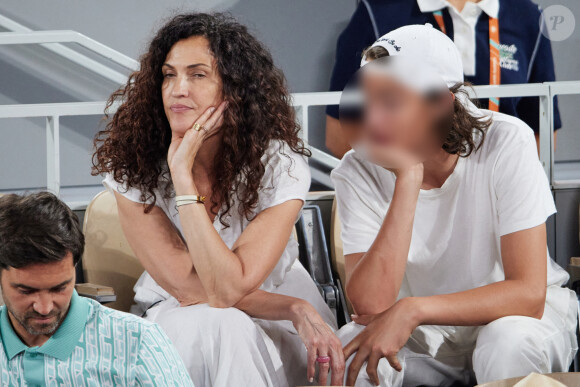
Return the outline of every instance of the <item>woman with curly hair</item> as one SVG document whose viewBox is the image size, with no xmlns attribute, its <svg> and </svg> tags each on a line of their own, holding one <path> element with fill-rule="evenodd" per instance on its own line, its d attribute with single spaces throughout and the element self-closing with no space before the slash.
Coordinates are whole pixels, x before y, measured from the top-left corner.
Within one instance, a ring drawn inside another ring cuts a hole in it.
<svg viewBox="0 0 580 387">
<path fill-rule="evenodd" d="M 297 259 L 298 247 L 291 233 L 305 200 L 310 183 L 310 174 L 305 158 L 309 153 L 300 139 L 284 78 L 266 49 L 241 25 L 223 14 L 193 14 L 177 15 L 157 32 L 141 62 L 140 70 L 133 73 L 126 86 L 111 96 L 108 107 L 117 102 L 121 104 L 106 128 L 95 139 L 94 174 L 106 174 L 104 185 L 114 192 L 124 232 L 133 250 L 146 270 L 135 287 L 137 308 L 144 312 L 147 319 L 159 323 L 177 347 L 195 384 L 199 386 L 281 386 L 303 384 L 314 379 L 317 363 L 320 384 L 325 384 L 331 368 L 333 384 L 341 384 L 344 364 L 340 342 L 333 333 L 333 317 L 309 276 Z"/>
</svg>

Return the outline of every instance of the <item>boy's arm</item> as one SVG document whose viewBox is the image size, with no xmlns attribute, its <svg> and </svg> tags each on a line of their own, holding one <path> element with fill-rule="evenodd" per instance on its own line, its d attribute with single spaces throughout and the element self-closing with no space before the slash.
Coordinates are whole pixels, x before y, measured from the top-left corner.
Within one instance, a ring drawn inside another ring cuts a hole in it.
<svg viewBox="0 0 580 387">
<path fill-rule="evenodd" d="M 416 206 L 423 176 L 422 163 L 402 172 L 398 172 L 393 197 L 386 215 L 375 241 L 367 252 L 347 255 L 345 261 L 347 278 L 346 291 L 356 313 L 363 315 L 380 313 L 393 305 L 396 300 L 404 277 L 411 239 Z"/>
<path fill-rule="evenodd" d="M 545 223 L 533 228 L 512 233 L 501 237 L 501 248 L 502 258 L 505 274 L 505 280 L 485 286 L 453 294 L 433 296 L 415 299 L 419 324 L 440 325 L 483 325 L 502 317 L 510 315 L 526 316 L 540 319 L 543 314 L 546 295 L 547 261 L 547 240 Z"/>
<path fill-rule="evenodd" d="M 368 327 L 344 348 L 345 359 L 357 352 L 348 370 L 347 386 L 353 384 L 364 362 L 368 361 L 367 371 L 371 380 L 378 381 L 376 370 L 381 357 L 386 357 L 392 367 L 400 371 L 402 368 L 396 355 L 407 341 L 414 329 L 420 325 L 450 325 L 455 326 L 484 325 L 502 317 L 513 315 L 527 316 L 540 319 L 543 314 L 546 295 L 547 261 L 546 236 L 545 224 L 501 236 L 502 259 L 506 280 L 453 294 L 401 299 L 388 310 L 373 316 L 361 316 L 353 320 Z"/>
</svg>

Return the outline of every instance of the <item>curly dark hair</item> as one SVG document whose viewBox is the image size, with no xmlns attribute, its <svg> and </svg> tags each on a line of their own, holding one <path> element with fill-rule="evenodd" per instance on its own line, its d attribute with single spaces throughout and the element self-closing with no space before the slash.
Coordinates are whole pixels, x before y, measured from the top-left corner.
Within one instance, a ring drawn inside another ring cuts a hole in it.
<svg viewBox="0 0 580 387">
<path fill-rule="evenodd" d="M 245 27 L 227 14 L 188 13 L 175 16 L 159 30 L 151 42 L 148 50 L 140 59 L 140 69 L 131 75 L 126 85 L 110 95 L 105 112 L 107 120 L 113 103 L 120 103 L 119 108 L 103 130 L 98 133 L 94 142 L 93 175 L 110 173 L 116 182 L 141 190 L 141 200 L 155 202 L 160 177 L 171 178 L 164 165 L 171 139 L 171 130 L 163 108 L 161 89 L 163 80 L 162 67 L 168 53 L 177 41 L 197 36 L 207 39 L 221 79 L 223 98 L 229 103 L 223 117 L 221 146 L 214 159 L 212 209 L 216 214 L 221 206 L 226 206 L 220 216 L 220 222 L 227 227 L 226 217 L 233 205 L 234 197 L 240 201 L 240 214 L 249 218 L 257 205 L 261 181 L 266 168 L 261 160 L 272 140 L 281 140 L 292 151 L 308 157 L 310 153 L 299 136 L 299 130 L 284 76 L 274 63 L 270 53 Z M 170 183 L 163 194 L 166 199 L 172 195 Z M 147 214 L 155 204 L 146 204 L 144 210 Z"/>
<path fill-rule="evenodd" d="M 474 116 L 461 101 L 460 94 L 465 100 L 468 96 L 465 87 L 472 87 L 470 83 L 466 82 L 464 83 L 458 83 L 449 89 L 456 97 L 453 104 L 453 112 L 450 118 L 445 122 L 442 135 L 443 141 L 442 147 L 448 154 L 456 154 L 462 157 L 468 157 L 472 153 L 480 149 L 485 139 L 486 133 L 492 122 L 491 118 L 486 118 L 478 116 Z M 382 58 L 388 57 L 389 53 L 384 47 L 378 46 L 372 46 L 363 52 L 363 57 L 370 61 Z"/>
</svg>

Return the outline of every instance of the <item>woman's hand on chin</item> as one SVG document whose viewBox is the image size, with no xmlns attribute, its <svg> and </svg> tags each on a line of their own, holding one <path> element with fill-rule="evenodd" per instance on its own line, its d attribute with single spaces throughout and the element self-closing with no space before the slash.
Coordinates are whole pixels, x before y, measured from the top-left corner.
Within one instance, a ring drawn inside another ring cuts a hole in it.
<svg viewBox="0 0 580 387">
<path fill-rule="evenodd" d="M 180 187 L 187 188 L 193 184 L 192 171 L 195 158 L 202 145 L 203 141 L 217 131 L 223 122 L 223 113 L 228 103 L 224 101 L 217 108 L 213 107 L 208 108 L 186 132 L 182 134 L 174 134 L 170 146 L 168 150 L 167 161 L 176 190 Z"/>
<path fill-rule="evenodd" d="M 318 383 L 321 385 L 327 385 L 328 374 L 331 370 L 331 385 L 342 385 L 344 376 L 345 364 L 342 348 L 342 344 L 338 338 L 314 308 L 307 302 L 303 300 L 299 300 L 290 308 L 293 316 L 292 322 L 299 335 L 307 349 L 307 378 L 311 383 L 314 379 L 317 363 L 319 368 L 319 378 Z M 326 362 L 317 362 L 317 359 L 322 360 Z"/>
</svg>

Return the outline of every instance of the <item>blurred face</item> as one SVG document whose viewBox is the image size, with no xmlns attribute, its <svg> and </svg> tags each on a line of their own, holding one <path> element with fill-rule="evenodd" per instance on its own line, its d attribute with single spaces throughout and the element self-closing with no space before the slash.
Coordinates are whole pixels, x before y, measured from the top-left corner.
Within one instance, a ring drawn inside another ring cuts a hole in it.
<svg viewBox="0 0 580 387">
<path fill-rule="evenodd" d="M 380 145 L 397 147 L 418 154 L 422 154 L 440 148 L 442 144 L 439 133 L 435 128 L 436 116 L 436 108 L 421 95 L 393 78 L 382 74 L 370 71 L 362 73 L 361 87 L 365 97 L 363 130 L 362 135 L 364 139 Z"/>
<path fill-rule="evenodd" d="M 215 65 L 215 59 L 210 51 L 209 42 L 203 37 L 191 37 L 176 43 L 171 49 L 162 68 L 163 75 L 162 94 L 165 113 L 173 132 L 182 134 L 192 127 L 198 117 L 210 107 L 217 107 L 222 100 L 222 83 Z"/>
<path fill-rule="evenodd" d="M 35 264 L 20 269 L 10 268 L 1 271 L 0 282 L 3 298 L 9 313 L 10 320 L 16 332 L 27 345 L 31 346 L 42 345 L 58 328 L 66 316 L 74 289 L 75 277 L 75 270 L 72 254 L 69 253 L 65 258 L 59 262 L 47 264 Z"/>
</svg>

